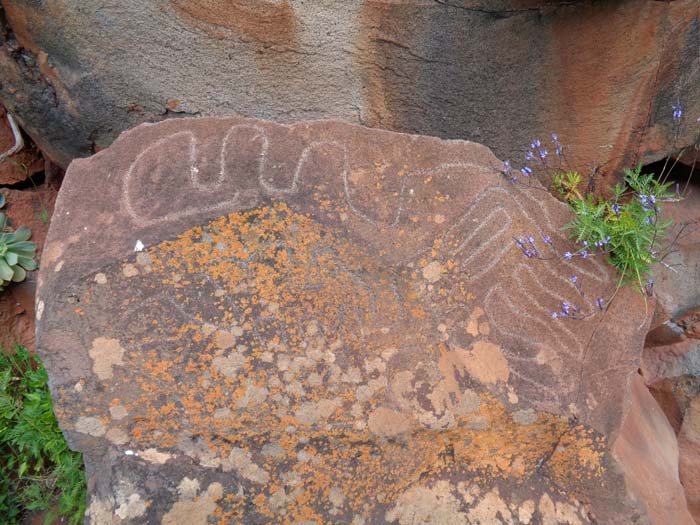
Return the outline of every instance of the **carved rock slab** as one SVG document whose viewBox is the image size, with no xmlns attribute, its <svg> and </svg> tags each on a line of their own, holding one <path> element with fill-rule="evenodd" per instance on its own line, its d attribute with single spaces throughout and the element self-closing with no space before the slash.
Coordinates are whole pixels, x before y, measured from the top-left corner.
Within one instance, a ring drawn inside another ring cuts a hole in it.
<svg viewBox="0 0 700 525">
<path fill-rule="evenodd" d="M 531 234 L 543 250 L 542 235 L 551 235 L 557 250 L 571 249 L 560 228 L 571 219 L 566 207 L 536 185 L 530 188 L 509 184 L 497 171 L 502 164 L 486 147 L 473 143 L 398 134 L 327 121 L 282 125 L 237 118 L 170 121 L 138 127 L 92 158 L 73 162 L 60 194 L 43 258 L 37 311 L 40 353 L 49 371 L 56 412 L 71 445 L 84 452 L 89 476 L 88 516 L 92 523 L 351 523 L 355 525 L 381 523 L 645 523 L 645 510 L 627 496 L 624 477 L 609 450 L 622 424 L 628 380 L 637 368 L 647 321 L 642 297 L 623 289 L 607 312 L 582 321 L 551 320 L 562 301 L 579 302 L 584 311 L 593 311 L 595 298 L 612 294 L 616 280 L 599 258 L 542 261 L 525 259 L 512 238 Z M 583 298 L 568 278 L 575 274 L 584 288 Z"/>
</svg>

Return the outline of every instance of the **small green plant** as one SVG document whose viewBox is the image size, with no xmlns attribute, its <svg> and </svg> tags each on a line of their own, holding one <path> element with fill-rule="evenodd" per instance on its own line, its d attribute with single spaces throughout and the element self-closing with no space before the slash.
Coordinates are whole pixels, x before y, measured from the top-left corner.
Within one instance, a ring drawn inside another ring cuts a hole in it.
<svg viewBox="0 0 700 525">
<path fill-rule="evenodd" d="M 578 186 L 581 181 L 581 175 L 575 171 L 560 172 L 555 173 L 553 180 L 553 188 L 557 190 L 562 199 L 568 202 L 574 198 L 582 199 L 583 197 Z"/>
<path fill-rule="evenodd" d="M 25 279 L 27 271 L 35 270 L 38 266 L 34 258 L 36 254 L 36 244 L 29 241 L 32 232 L 26 227 L 20 227 L 14 232 L 8 227 L 6 215 L 0 211 L 0 292 L 9 282 L 20 282 Z M 0 208 L 5 206 L 5 195 L 0 193 Z"/>
<path fill-rule="evenodd" d="M 651 174 L 641 174 L 641 165 L 636 168 L 624 170 L 624 184 L 617 184 L 613 189 L 611 200 L 582 194 L 579 188 L 581 177 L 575 171 L 556 176 L 554 183 L 574 211 L 575 219 L 564 227 L 571 232 L 571 238 L 581 245 L 580 253 L 590 253 L 596 250 L 607 252 L 609 262 L 618 270 L 621 285 L 633 283 L 641 291 L 645 290 L 651 276 L 652 265 L 661 260 L 661 243 L 672 221 L 662 221 L 660 217 L 660 202 L 675 195 L 668 191 L 672 182 L 661 183 Z"/>
<path fill-rule="evenodd" d="M 81 523 L 85 512 L 86 490 L 85 477 L 81 455 L 68 449 L 67 445 L 57 425 L 47 384 L 47 374 L 40 362 L 23 347 L 18 347 L 13 355 L 0 351 L 0 521 L 9 525 L 18 524 L 31 512 L 47 511 L 45 522 L 49 523 L 59 514 L 68 518 L 71 525 Z"/>
</svg>

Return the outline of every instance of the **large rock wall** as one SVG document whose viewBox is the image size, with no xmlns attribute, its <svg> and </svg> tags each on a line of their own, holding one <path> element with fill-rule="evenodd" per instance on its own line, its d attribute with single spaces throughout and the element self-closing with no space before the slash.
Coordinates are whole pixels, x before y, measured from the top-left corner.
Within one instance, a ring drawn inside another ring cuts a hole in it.
<svg viewBox="0 0 700 525">
<path fill-rule="evenodd" d="M 694 141 L 700 106 L 700 91 L 696 89 L 700 64 L 700 5 L 697 0 L 577 2 L 446 0 L 289 1 L 213 0 L 106 1 L 88 0 L 1 0 L 4 9 L 0 67 L 3 71 L 0 99 L 15 114 L 38 143 L 65 166 L 73 157 L 85 156 L 110 144 L 119 132 L 141 122 L 161 120 L 172 116 L 237 114 L 286 121 L 332 117 L 392 130 L 474 140 L 489 145 L 500 158 L 517 157 L 533 137 L 555 131 L 571 146 L 569 160 L 581 169 L 610 173 L 623 164 L 653 160 Z M 680 127 L 673 123 L 671 104 L 680 101 L 687 112 Z"/>
</svg>

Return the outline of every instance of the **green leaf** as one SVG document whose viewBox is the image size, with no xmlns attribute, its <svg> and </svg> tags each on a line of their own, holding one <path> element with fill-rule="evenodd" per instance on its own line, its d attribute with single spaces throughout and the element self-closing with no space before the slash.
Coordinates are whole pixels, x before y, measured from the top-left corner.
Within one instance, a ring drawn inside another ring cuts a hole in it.
<svg viewBox="0 0 700 525">
<path fill-rule="evenodd" d="M 26 279 L 26 273 L 25 269 L 20 266 L 15 266 L 11 269 L 13 269 L 13 274 L 12 281 L 15 282 L 20 282 Z"/>
<path fill-rule="evenodd" d="M 17 254 L 19 258 L 20 257 L 24 257 L 32 259 L 34 257 L 36 253 L 35 251 L 23 250 L 19 250 L 12 246 L 11 251 Z"/>
<path fill-rule="evenodd" d="M 12 251 L 17 252 L 22 251 L 26 252 L 30 252 L 32 255 L 36 253 L 36 244 L 32 242 L 26 241 L 18 241 L 9 243 Z"/>
<path fill-rule="evenodd" d="M 38 264 L 33 258 L 20 255 L 18 258 L 18 264 L 26 270 L 30 271 L 38 269 Z"/>
<path fill-rule="evenodd" d="M 26 241 L 31 238 L 31 231 L 29 228 L 22 226 L 15 231 L 15 239 L 18 241 Z"/>
<path fill-rule="evenodd" d="M 7 263 L 10 267 L 17 265 L 18 261 L 18 255 L 12 251 L 8 251 L 4 256 Z"/>
<path fill-rule="evenodd" d="M 9 281 L 12 279 L 13 273 L 12 269 L 7 263 L 4 258 L 0 258 L 0 278 L 5 281 Z"/>
</svg>

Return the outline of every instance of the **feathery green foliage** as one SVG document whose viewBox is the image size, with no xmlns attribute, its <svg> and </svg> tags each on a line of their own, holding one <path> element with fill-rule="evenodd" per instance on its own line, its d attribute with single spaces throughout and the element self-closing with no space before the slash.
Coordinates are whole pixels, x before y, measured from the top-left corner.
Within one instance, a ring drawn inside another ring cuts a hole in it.
<svg viewBox="0 0 700 525">
<path fill-rule="evenodd" d="M 604 246 L 609 255 L 609 262 L 619 271 L 621 284 L 634 283 L 642 292 L 652 272 L 652 265 L 660 260 L 662 251 L 660 245 L 672 221 L 662 221 L 660 217 L 660 201 L 673 195 L 669 190 L 672 182 L 662 183 L 656 180 L 653 174 L 641 174 L 641 165 L 636 168 L 625 170 L 624 184 L 614 186 L 612 198 L 608 200 L 582 194 L 578 186 L 581 180 L 580 175 L 574 172 L 558 174 L 555 178 L 554 185 L 566 199 L 574 212 L 575 220 L 565 226 L 571 233 L 572 240 L 588 246 Z"/>
<path fill-rule="evenodd" d="M 46 516 L 47 523 L 56 517 L 56 511 L 63 516 L 69 517 L 71 525 L 81 524 L 85 510 L 86 485 L 81 454 L 69 450 L 56 422 L 47 383 L 47 374 L 40 362 L 23 347 L 18 347 L 13 355 L 0 351 L 0 521 L 9 525 L 20 523 L 26 514 L 35 511 L 50 511 Z"/>
</svg>

